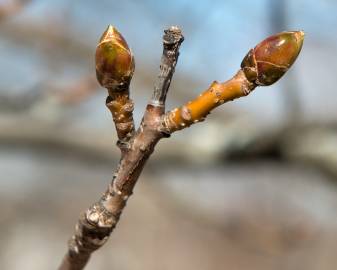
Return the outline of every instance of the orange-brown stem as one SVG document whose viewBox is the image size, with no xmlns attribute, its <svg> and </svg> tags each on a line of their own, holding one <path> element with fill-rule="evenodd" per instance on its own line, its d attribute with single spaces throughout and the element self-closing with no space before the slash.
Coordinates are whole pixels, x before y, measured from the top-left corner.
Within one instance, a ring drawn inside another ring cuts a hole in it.
<svg viewBox="0 0 337 270">
<path fill-rule="evenodd" d="M 243 71 L 239 70 L 237 74 L 233 78 L 223 83 L 213 82 L 210 87 L 195 99 L 189 102 L 184 105 L 169 112 L 164 115 L 162 121 L 162 131 L 169 134 L 173 132 L 184 128 L 201 121 L 209 114 L 211 110 L 224 103 L 240 97 L 248 95 L 256 86 L 256 85 L 248 81 Z"/>
</svg>

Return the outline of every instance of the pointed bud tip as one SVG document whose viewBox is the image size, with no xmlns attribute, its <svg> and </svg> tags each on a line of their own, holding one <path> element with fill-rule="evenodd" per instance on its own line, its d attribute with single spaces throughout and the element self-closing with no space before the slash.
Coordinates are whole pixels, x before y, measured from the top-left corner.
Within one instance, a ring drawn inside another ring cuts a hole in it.
<svg viewBox="0 0 337 270">
<path fill-rule="evenodd" d="M 299 31 L 291 31 L 278 33 L 280 34 L 284 33 L 285 34 L 289 34 L 293 36 L 294 36 L 294 39 L 295 37 L 297 43 L 300 48 L 302 47 L 305 35 L 305 32 L 301 30 L 297 30 Z"/>
<path fill-rule="evenodd" d="M 282 32 L 267 38 L 258 44 L 254 49 L 250 50 L 241 63 L 241 67 L 249 81 L 261 86 L 273 84 L 281 78 L 295 61 L 301 50 L 303 43 L 305 33 L 302 31 L 289 31 L 287 32 Z"/>
<path fill-rule="evenodd" d="M 305 32 L 303 30 L 299 30 L 297 31 L 293 31 L 295 35 L 299 41 L 303 42 L 305 36 Z"/>
<path fill-rule="evenodd" d="M 107 26 L 106 32 L 107 31 L 114 31 L 116 28 L 110 24 Z"/>
<path fill-rule="evenodd" d="M 113 39 L 117 36 L 121 36 L 121 35 L 115 27 L 109 24 L 105 31 L 103 33 L 99 41 L 99 43 L 105 42 L 109 41 Z"/>
<path fill-rule="evenodd" d="M 305 32 L 301 30 L 299 31 L 295 31 L 295 33 L 294 34 L 300 47 L 302 47 L 304 40 L 305 36 Z"/>
<path fill-rule="evenodd" d="M 100 39 L 96 49 L 96 53 L 95 57 L 96 63 L 96 73 L 98 81 L 103 87 L 110 88 L 114 88 L 117 86 L 129 83 L 133 74 L 135 65 L 134 60 L 132 53 L 123 37 L 114 26 L 108 25 L 107 29 L 105 30 Z"/>
</svg>

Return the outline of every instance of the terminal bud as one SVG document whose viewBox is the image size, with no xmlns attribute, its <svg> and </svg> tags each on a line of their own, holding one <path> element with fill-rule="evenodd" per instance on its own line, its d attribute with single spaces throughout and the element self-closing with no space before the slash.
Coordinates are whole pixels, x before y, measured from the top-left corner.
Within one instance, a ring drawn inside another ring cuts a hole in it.
<svg viewBox="0 0 337 270">
<path fill-rule="evenodd" d="M 269 37 L 258 44 L 255 48 L 250 50 L 241 63 L 241 68 L 244 72 L 248 80 L 253 83 L 260 86 L 265 86 L 273 84 L 281 78 L 295 61 L 301 50 L 304 38 L 304 31 L 290 31 L 288 32 L 282 32 Z"/>
<path fill-rule="evenodd" d="M 110 25 L 108 27 L 101 37 L 98 45 L 97 45 L 95 58 L 96 64 L 96 74 L 98 82 L 104 87 L 115 91 L 120 89 L 124 86 L 129 84 L 133 74 L 135 66 L 134 59 L 133 55 L 126 42 L 122 35 L 118 32 L 116 28 Z"/>
</svg>

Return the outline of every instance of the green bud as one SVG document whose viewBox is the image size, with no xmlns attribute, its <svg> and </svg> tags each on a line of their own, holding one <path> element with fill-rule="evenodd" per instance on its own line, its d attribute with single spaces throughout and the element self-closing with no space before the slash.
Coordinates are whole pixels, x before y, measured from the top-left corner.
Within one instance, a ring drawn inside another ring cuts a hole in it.
<svg viewBox="0 0 337 270">
<path fill-rule="evenodd" d="M 110 25 L 108 27 L 101 37 L 98 45 L 97 45 L 95 58 L 96 62 L 96 74 L 98 82 L 105 88 L 114 89 L 118 89 L 122 86 L 130 83 L 134 71 L 135 65 L 133 55 L 126 42 L 122 35 L 118 32 L 116 28 Z"/>
<path fill-rule="evenodd" d="M 269 37 L 258 44 L 255 48 L 250 50 L 241 63 L 241 68 L 244 72 L 248 80 L 256 85 L 265 86 L 273 84 L 281 78 L 295 61 L 301 50 L 304 38 L 304 32 L 300 31 L 290 31 L 288 32 L 282 32 Z"/>
</svg>

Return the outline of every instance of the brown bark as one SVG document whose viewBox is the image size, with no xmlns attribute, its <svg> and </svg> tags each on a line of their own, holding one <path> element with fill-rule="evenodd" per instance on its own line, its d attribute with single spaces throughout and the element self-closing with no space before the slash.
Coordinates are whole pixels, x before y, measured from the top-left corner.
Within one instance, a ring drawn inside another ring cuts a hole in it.
<svg viewBox="0 0 337 270">
<path fill-rule="evenodd" d="M 249 94 L 254 88 L 260 85 L 267 85 L 271 82 L 275 82 L 286 72 L 279 68 L 279 62 L 285 61 L 288 69 L 295 60 L 302 46 L 303 32 L 286 32 L 273 36 L 257 45 L 243 61 L 241 68 L 233 78 L 224 83 L 214 82 L 209 89 L 194 100 L 179 108 L 165 114 L 165 102 L 166 96 L 179 54 L 178 50 L 183 38 L 180 29 L 176 27 L 172 27 L 165 31 L 163 39 L 164 47 L 159 74 L 152 98 L 146 108 L 140 127 L 134 132 L 132 114 L 132 102 L 129 98 L 128 84 L 133 74 L 128 72 L 131 65 L 126 65 L 132 57 L 131 51 L 127 50 L 129 57 L 120 59 L 116 54 L 110 54 L 111 50 L 119 51 L 120 47 L 116 46 L 116 35 L 123 42 L 125 49 L 127 44 L 118 31 L 110 25 L 104 35 L 109 50 L 100 48 L 99 54 L 96 54 L 96 61 L 102 65 L 96 65 L 101 85 L 108 88 L 109 93 L 107 104 L 113 115 L 117 130 L 121 152 L 121 159 L 117 170 L 110 184 L 102 197 L 85 212 L 81 214 L 80 218 L 76 226 L 74 236 L 70 239 L 68 252 L 65 256 L 59 270 L 78 270 L 83 269 L 89 259 L 92 252 L 99 248 L 107 241 L 110 234 L 116 225 L 129 197 L 132 195 L 133 189 L 146 162 L 152 153 L 155 146 L 161 138 L 166 137 L 173 132 L 191 125 L 204 119 L 214 108 L 223 103 Z M 127 67 L 115 72 L 115 66 L 108 61 L 109 57 Z M 258 65 L 261 58 L 269 60 L 267 67 Z M 119 83 L 124 77 L 117 74 L 127 74 L 127 83 Z M 267 46 L 269 50 L 260 50 L 262 46 Z M 114 83 L 115 89 L 111 87 L 112 77 Z M 127 52 L 123 48 L 123 54 Z"/>
<path fill-rule="evenodd" d="M 111 111 L 113 119 L 116 129 L 119 140 L 119 145 L 121 146 L 127 142 L 133 135 L 135 130 L 133 116 L 133 111 L 134 107 L 133 102 L 129 97 L 129 92 L 128 88 L 121 91 L 113 92 L 112 90 L 106 100 L 106 104 L 107 108 Z"/>
<path fill-rule="evenodd" d="M 128 136 L 124 133 L 125 129 L 121 129 L 121 124 L 126 124 L 128 130 L 132 132 L 133 128 L 132 111 L 133 107 L 128 94 L 128 88 L 121 91 L 109 91 L 109 95 L 107 101 L 107 105 L 113 115 L 120 141 L 119 146 L 122 151 L 122 156 L 117 170 L 108 188 L 98 202 L 92 205 L 86 212 L 81 214 L 80 218 L 75 228 L 75 233 L 70 240 L 68 245 L 69 249 L 63 260 L 59 270 L 78 270 L 83 269 L 90 257 L 91 253 L 102 246 L 107 240 L 110 234 L 116 225 L 125 206 L 128 199 L 132 194 L 133 189 L 144 166 L 149 157 L 152 153 L 156 144 L 165 134 L 160 131 L 161 118 L 165 111 L 164 103 L 169 84 L 171 80 L 178 55 L 179 46 L 182 41 L 181 31 L 177 27 L 173 27 L 165 31 L 164 39 L 164 50 L 162 59 L 161 70 L 155 89 L 153 97 L 146 109 L 143 119 L 139 128 L 133 135 Z M 167 40 L 173 41 L 167 47 Z M 167 38 L 173 35 L 179 38 Z M 132 122 L 132 128 L 127 124 Z M 127 143 L 120 143 L 127 139 Z M 166 73 L 167 69 L 171 71 Z"/>
</svg>

